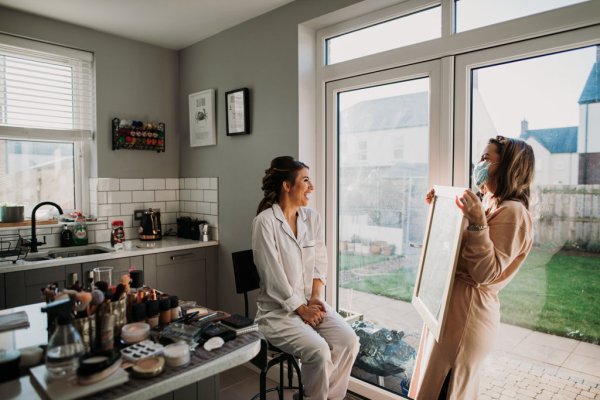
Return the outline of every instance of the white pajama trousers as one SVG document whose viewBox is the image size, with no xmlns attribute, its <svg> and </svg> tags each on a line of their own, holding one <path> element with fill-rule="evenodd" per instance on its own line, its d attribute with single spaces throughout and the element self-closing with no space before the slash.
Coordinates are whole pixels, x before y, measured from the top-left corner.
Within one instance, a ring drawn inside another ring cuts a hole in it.
<svg viewBox="0 0 600 400">
<path fill-rule="evenodd" d="M 260 330 L 271 343 L 286 352 L 292 354 L 301 360 L 302 381 L 304 385 L 305 395 L 312 400 L 323 400 L 327 399 L 340 400 L 345 397 L 352 367 L 359 350 L 359 339 L 349 325 L 330 307 L 326 304 L 326 314 L 322 322 L 315 329 L 306 323 L 294 312 L 290 313 L 282 310 L 272 311 L 260 318 L 259 323 Z"/>
</svg>

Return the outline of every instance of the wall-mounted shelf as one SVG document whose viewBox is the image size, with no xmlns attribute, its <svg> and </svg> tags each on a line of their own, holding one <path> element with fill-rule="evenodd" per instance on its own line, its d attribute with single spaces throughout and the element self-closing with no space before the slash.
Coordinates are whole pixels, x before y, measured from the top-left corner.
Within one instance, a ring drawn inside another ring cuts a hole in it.
<svg viewBox="0 0 600 400">
<path fill-rule="evenodd" d="M 143 150 L 154 150 L 158 152 L 165 152 L 165 124 L 161 122 L 156 123 L 152 122 L 145 123 L 141 121 L 131 120 L 122 120 L 116 117 L 112 121 L 112 150 L 122 149 Z"/>
</svg>

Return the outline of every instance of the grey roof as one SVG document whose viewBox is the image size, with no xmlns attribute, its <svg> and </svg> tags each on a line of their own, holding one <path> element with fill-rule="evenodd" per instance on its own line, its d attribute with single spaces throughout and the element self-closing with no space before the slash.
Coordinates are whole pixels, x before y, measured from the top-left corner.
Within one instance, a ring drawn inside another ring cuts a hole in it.
<svg viewBox="0 0 600 400">
<path fill-rule="evenodd" d="M 595 103 L 600 102 L 600 66 L 598 61 L 596 61 L 592 68 L 578 102 L 580 104 L 584 104 Z"/>
<path fill-rule="evenodd" d="M 564 127 L 562 128 L 552 128 L 546 129 L 528 130 L 521 134 L 520 138 L 524 140 L 531 138 L 535 139 L 547 149 L 548 149 L 550 153 L 577 153 L 577 141 L 578 127 Z"/>
<path fill-rule="evenodd" d="M 340 124 L 340 128 L 344 133 L 373 131 L 411 127 L 428 125 L 429 121 L 428 92 L 420 92 L 411 94 L 364 101 L 356 104 L 341 113 Z"/>
</svg>

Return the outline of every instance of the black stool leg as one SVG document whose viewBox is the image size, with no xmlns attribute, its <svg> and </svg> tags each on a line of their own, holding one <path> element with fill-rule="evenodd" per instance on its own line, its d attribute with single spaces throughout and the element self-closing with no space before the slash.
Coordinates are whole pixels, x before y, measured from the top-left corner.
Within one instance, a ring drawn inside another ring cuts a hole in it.
<svg viewBox="0 0 600 400">
<path fill-rule="evenodd" d="M 292 367 L 292 362 L 288 358 L 287 363 L 288 382 L 288 387 L 291 388 L 293 387 L 293 373 L 294 371 Z"/>
<path fill-rule="evenodd" d="M 279 400 L 284 400 L 284 375 L 283 370 L 284 362 L 282 359 L 279 365 Z"/>
<path fill-rule="evenodd" d="M 260 378 L 260 400 L 266 400 L 266 371 L 261 371 Z"/>
</svg>

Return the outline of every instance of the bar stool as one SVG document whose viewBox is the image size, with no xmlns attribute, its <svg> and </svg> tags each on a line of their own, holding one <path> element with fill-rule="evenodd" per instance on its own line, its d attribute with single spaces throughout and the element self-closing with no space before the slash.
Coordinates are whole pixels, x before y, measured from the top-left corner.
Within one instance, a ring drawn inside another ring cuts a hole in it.
<svg viewBox="0 0 600 400">
<path fill-rule="evenodd" d="M 266 396 L 267 392 L 278 391 L 279 400 L 284 400 L 284 389 L 297 389 L 299 394 L 298 399 L 303 400 L 303 389 L 300 368 L 296 359 L 293 355 L 285 352 L 263 339 L 261 342 L 261 348 L 258 355 L 251 360 L 252 364 L 260 369 L 260 392 L 251 399 L 253 400 L 260 396 L 260 400 L 266 400 Z M 245 316 L 249 317 L 248 296 L 248 292 L 255 290 L 260 288 L 260 278 L 253 260 L 253 253 L 251 249 L 232 253 L 236 292 L 244 295 L 245 309 Z M 266 379 L 268 371 L 273 365 L 279 365 L 280 372 L 279 385 L 269 389 L 266 388 Z M 284 387 L 284 382 L 283 369 L 284 363 L 287 363 L 288 379 L 288 385 Z M 298 387 L 293 387 L 293 373 L 295 369 L 298 379 Z M 271 359 L 269 360 L 269 352 L 271 352 Z"/>
</svg>

